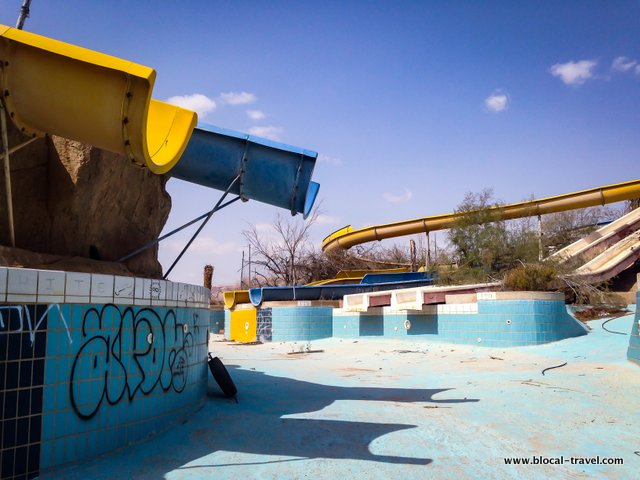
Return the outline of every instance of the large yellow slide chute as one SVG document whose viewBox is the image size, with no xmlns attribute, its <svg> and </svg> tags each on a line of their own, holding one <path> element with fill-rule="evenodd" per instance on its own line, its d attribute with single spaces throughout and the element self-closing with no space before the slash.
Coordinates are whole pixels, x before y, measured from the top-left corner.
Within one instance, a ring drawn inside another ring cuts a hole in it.
<svg viewBox="0 0 640 480">
<path fill-rule="evenodd" d="M 185 149 L 197 120 L 197 113 L 150 98 L 156 74 L 153 69 L 118 58 L 6 26 L 0 24 L 0 91 L 6 108 L 14 123 L 27 135 L 38 136 L 53 134 L 123 154 L 157 174 L 166 173 L 176 164 Z"/>
</svg>

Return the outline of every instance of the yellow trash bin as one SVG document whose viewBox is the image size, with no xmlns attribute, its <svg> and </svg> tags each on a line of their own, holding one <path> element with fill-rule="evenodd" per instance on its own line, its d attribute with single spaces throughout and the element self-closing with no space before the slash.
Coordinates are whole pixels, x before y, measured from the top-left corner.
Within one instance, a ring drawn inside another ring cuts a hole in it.
<svg viewBox="0 0 640 480">
<path fill-rule="evenodd" d="M 240 342 L 254 342 L 257 338 L 257 310 L 253 307 L 246 308 L 237 308 L 230 311 L 230 332 L 229 339 Z"/>
</svg>

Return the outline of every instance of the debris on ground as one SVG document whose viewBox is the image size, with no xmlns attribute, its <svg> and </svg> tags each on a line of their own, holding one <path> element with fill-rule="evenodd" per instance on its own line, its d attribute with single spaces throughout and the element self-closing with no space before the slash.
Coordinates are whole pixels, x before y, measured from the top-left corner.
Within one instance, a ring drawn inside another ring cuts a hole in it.
<svg viewBox="0 0 640 480">
<path fill-rule="evenodd" d="M 544 376 L 546 371 L 563 367 L 567 365 L 567 362 L 563 362 L 565 363 L 559 365 L 548 367 L 542 370 L 542 375 Z"/>
<path fill-rule="evenodd" d="M 600 319 L 613 316 L 617 317 L 626 315 L 632 312 L 624 307 L 616 306 L 594 306 L 586 309 L 575 311 L 574 316 L 579 320 L 583 322 Z"/>
</svg>

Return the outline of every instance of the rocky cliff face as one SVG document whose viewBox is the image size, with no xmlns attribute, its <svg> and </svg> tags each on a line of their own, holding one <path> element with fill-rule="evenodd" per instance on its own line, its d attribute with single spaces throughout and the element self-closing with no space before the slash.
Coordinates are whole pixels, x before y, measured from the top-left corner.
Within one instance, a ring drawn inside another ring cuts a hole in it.
<svg viewBox="0 0 640 480">
<path fill-rule="evenodd" d="M 149 170 L 131 163 L 126 157 L 58 137 L 48 137 L 36 141 L 11 156 L 11 167 L 16 247 L 23 250 L 11 254 L 11 249 L 3 248 L 0 261 L 6 265 L 43 268 L 43 255 L 26 255 L 24 251 L 51 255 L 51 269 L 68 264 L 63 257 L 75 257 L 72 263 L 77 269 L 102 273 L 118 271 L 140 276 L 161 277 L 162 270 L 157 258 L 157 245 L 118 266 L 111 263 L 159 236 L 171 209 L 171 200 L 165 188 L 166 177 L 152 174 Z M 4 175 L 0 168 L 0 245 L 10 246 L 7 213 Z M 12 147 L 26 140 L 19 132 L 11 129 L 9 142 Z M 104 261 L 87 261 L 83 268 L 82 258 Z"/>
</svg>

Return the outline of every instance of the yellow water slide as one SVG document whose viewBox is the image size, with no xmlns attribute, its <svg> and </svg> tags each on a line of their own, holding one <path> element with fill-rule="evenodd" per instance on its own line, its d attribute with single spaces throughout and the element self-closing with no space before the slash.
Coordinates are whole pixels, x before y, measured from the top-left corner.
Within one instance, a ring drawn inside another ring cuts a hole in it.
<svg viewBox="0 0 640 480">
<path fill-rule="evenodd" d="M 626 182 L 619 183 L 551 197 L 494 207 L 490 209 L 497 219 L 502 219 L 506 220 L 539 215 L 608 204 L 640 197 L 640 180 L 634 180 Z M 366 227 L 356 230 L 350 225 L 334 232 L 324 239 L 322 245 L 323 252 L 327 252 L 340 249 L 345 250 L 353 246 L 373 241 L 426 232 L 449 229 L 467 213 L 452 213 Z"/>
<path fill-rule="evenodd" d="M 126 155 L 132 160 L 158 174 L 166 173 L 176 164 L 185 149 L 197 121 L 195 112 L 151 99 L 156 73 L 153 69 L 118 58 L 6 26 L 0 24 L 0 90 L 4 104 L 13 122 L 28 136 L 39 136 L 53 134 Z"/>
</svg>

